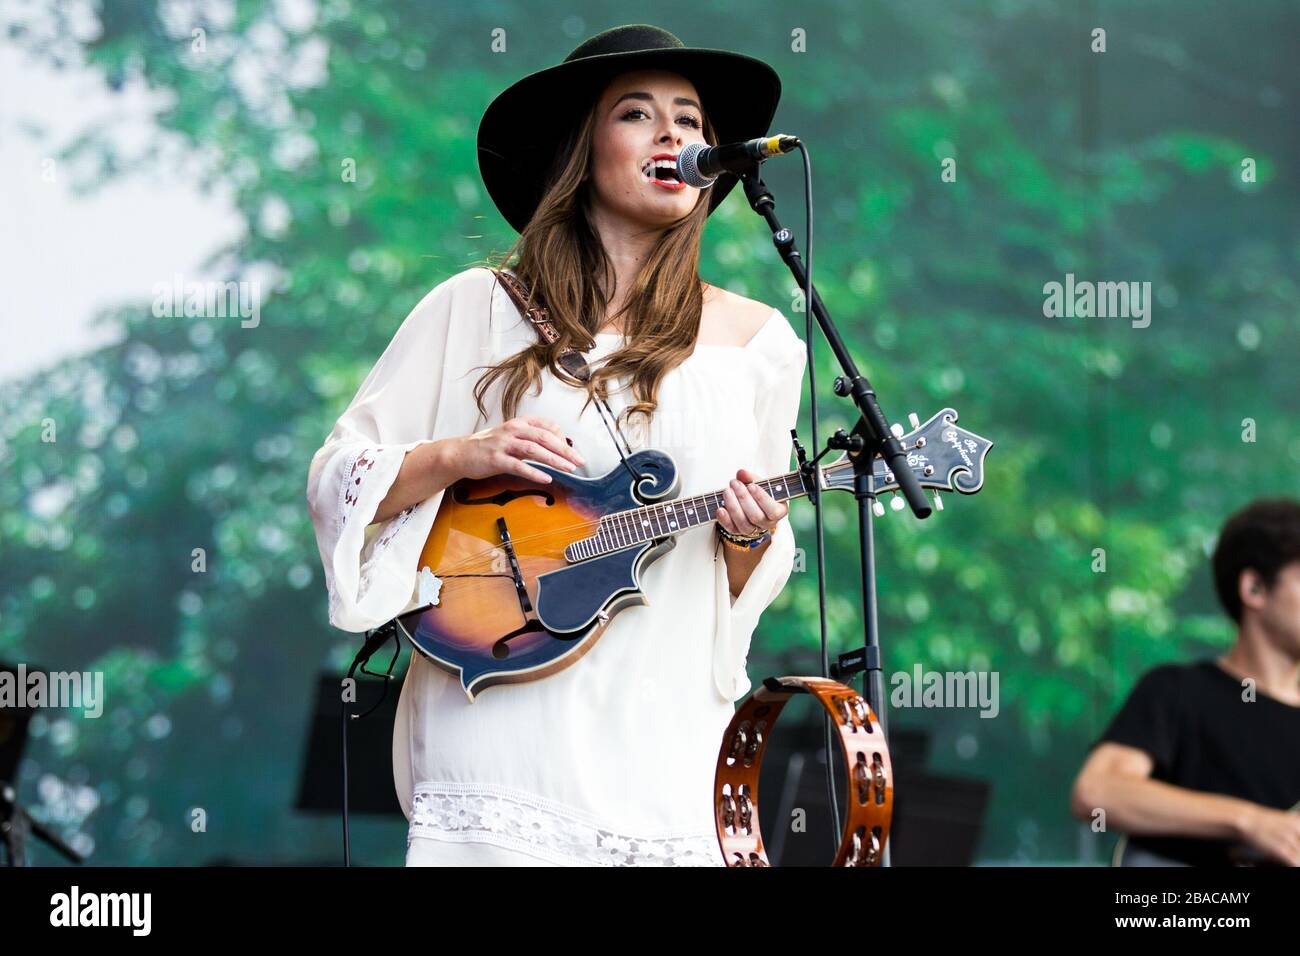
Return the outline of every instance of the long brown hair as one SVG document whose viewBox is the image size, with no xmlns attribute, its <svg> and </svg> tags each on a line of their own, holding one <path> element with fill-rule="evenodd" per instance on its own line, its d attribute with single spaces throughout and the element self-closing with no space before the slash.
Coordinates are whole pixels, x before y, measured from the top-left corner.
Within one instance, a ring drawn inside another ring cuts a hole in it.
<svg viewBox="0 0 1300 956">
<path fill-rule="evenodd" d="M 531 219 L 509 251 L 480 263 L 494 269 L 509 268 L 530 288 L 530 307 L 540 298 L 559 334 L 556 342 L 537 341 L 484 373 L 474 390 L 479 413 L 484 415 L 484 395 L 498 377 L 505 377 L 501 410 L 505 420 L 514 416 L 526 388 L 540 389 L 542 370 L 549 367 L 560 380 L 582 387 L 557 361 L 566 345 L 584 352 L 594 346 L 592 336 L 603 326 L 608 303 L 596 276 L 612 279 L 613 268 L 589 219 L 590 186 L 598 100 L 573 129 L 565 146 L 557 151 L 540 203 Z M 700 245 L 711 193 L 703 190 L 693 211 L 666 230 L 635 278 L 622 311 L 625 344 L 592 368 L 583 410 L 597 396 L 608 397 L 608 382 L 629 374 L 633 399 L 623 416 L 641 413 L 648 422 L 654 412 L 660 380 L 694 351 L 704 299 L 698 269 Z M 713 125 L 704 113 L 703 134 L 708 144 L 717 144 Z"/>
</svg>

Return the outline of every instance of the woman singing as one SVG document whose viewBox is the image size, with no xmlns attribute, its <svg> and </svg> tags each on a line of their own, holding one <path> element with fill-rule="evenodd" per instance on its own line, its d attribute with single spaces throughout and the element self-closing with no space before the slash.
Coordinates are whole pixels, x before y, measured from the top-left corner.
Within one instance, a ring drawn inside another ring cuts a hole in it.
<svg viewBox="0 0 1300 956">
<path fill-rule="evenodd" d="M 524 78 L 493 100 L 479 128 L 480 165 L 489 195 L 520 237 L 494 268 L 508 268 L 545 307 L 560 337 L 548 344 L 515 305 L 493 268 L 472 267 L 439 283 L 412 310 L 311 463 L 307 493 L 326 578 L 331 624 L 350 632 L 366 631 L 420 606 L 416 567 L 446 489 L 459 479 L 511 474 L 542 482 L 529 460 L 594 478 L 620 466 L 620 451 L 656 448 L 673 457 L 685 497 L 728 488 L 715 520 L 675 534 L 675 547 L 644 569 L 639 582 L 648 603 L 622 609 L 582 660 L 546 678 L 494 687 L 470 700 L 455 677 L 414 653 L 398 706 L 393 748 L 397 793 L 410 822 L 407 865 L 722 865 L 713 823 L 712 782 L 721 735 L 750 685 L 745 665 L 756 622 L 788 581 L 796 550 L 785 507 L 752 482 L 791 470 L 790 430 L 797 421 L 806 355 L 802 342 L 780 310 L 701 282 L 698 267 L 704 221 L 738 180 L 727 173 L 703 191 L 677 181 L 673 161 L 685 144 L 731 142 L 767 135 L 781 87 L 771 67 L 741 54 L 689 48 L 660 28 L 635 24 L 584 41 L 562 64 Z M 565 345 L 584 353 L 592 374 L 584 385 L 556 362 Z"/>
</svg>

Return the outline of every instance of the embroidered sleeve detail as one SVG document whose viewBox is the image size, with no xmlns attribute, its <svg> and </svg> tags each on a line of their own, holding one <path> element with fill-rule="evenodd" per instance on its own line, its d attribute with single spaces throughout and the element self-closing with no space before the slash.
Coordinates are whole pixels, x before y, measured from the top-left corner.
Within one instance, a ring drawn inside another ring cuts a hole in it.
<svg viewBox="0 0 1300 956">
<path fill-rule="evenodd" d="M 347 459 L 342 472 L 344 477 L 340 491 L 337 531 L 340 536 L 347 520 L 360 497 L 360 489 L 365 476 L 375 465 L 375 458 L 370 449 L 363 449 L 360 453 Z"/>
<path fill-rule="evenodd" d="M 412 505 L 400 512 L 388 521 L 384 529 L 375 540 L 371 554 L 372 560 L 380 555 L 397 535 L 400 530 L 408 523 L 416 507 Z"/>
<path fill-rule="evenodd" d="M 405 509 L 385 522 L 382 530 L 372 536 L 362 550 L 358 593 L 363 598 L 370 588 L 374 568 L 378 566 L 383 555 L 402 529 L 409 523 L 416 509 L 414 505 Z"/>
<path fill-rule="evenodd" d="M 446 782 L 417 784 L 413 794 L 409 838 L 420 837 L 456 842 L 481 842 L 521 852 L 558 865 L 589 866 L 724 866 L 715 831 L 708 829 L 650 833 L 628 833 L 609 828 L 588 815 L 521 791 L 495 786 Z"/>
<path fill-rule="evenodd" d="M 330 621 L 337 626 L 347 623 L 347 629 L 360 630 L 376 626 L 400 611 L 413 592 L 415 567 L 423 538 L 432 523 L 440 495 L 409 506 L 387 519 L 374 520 L 379 504 L 391 488 L 409 451 L 432 440 L 423 439 L 401 444 L 356 444 L 338 454 L 333 462 L 319 466 L 322 508 L 312 513 L 328 578 Z M 329 483 L 333 505 L 325 504 L 323 481 L 327 473 L 333 476 Z M 318 531 L 325 522 L 331 523 L 331 532 L 325 536 Z"/>
</svg>

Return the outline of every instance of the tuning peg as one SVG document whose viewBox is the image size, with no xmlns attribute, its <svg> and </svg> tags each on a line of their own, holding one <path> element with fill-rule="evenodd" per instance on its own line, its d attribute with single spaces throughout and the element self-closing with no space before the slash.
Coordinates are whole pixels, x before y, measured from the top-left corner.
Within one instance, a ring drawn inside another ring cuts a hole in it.
<svg viewBox="0 0 1300 956">
<path fill-rule="evenodd" d="M 896 437 L 902 437 L 905 433 L 903 428 L 899 423 L 895 423 L 890 426 L 892 434 Z"/>
<path fill-rule="evenodd" d="M 901 496 L 895 494 L 891 496 L 890 505 L 894 511 L 899 511 L 903 510 L 905 503 Z"/>
<path fill-rule="evenodd" d="M 919 415 L 915 412 L 909 412 L 908 419 L 910 424 L 913 429 L 919 428 L 920 424 Z"/>
<path fill-rule="evenodd" d="M 885 507 L 878 499 L 873 501 L 872 508 L 873 513 L 878 517 L 883 517 L 885 514 Z"/>
<path fill-rule="evenodd" d="M 937 490 L 934 494 L 934 500 L 935 510 L 942 511 L 944 507 L 940 494 Z"/>
</svg>

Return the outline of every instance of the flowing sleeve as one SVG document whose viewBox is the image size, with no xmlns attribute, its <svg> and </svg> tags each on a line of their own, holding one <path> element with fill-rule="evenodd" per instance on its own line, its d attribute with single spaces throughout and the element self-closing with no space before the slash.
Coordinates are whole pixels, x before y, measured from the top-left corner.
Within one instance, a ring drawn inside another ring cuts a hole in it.
<svg viewBox="0 0 1300 956">
<path fill-rule="evenodd" d="M 472 390 L 480 373 L 474 368 L 489 362 L 492 288 L 496 281 L 489 269 L 474 268 L 454 275 L 431 290 L 410 312 L 309 465 L 307 499 L 324 572 L 330 624 L 345 631 L 359 632 L 374 628 L 415 605 L 416 565 L 442 499 L 442 492 L 379 523 L 374 521 L 378 507 L 393 485 L 407 453 L 422 444 L 473 433 L 479 417 Z"/>
<path fill-rule="evenodd" d="M 761 615 L 784 588 L 792 572 L 796 549 L 792 524 L 787 517 L 774 528 L 773 537 L 739 595 L 732 598 L 721 540 L 715 546 L 715 567 L 717 598 L 716 642 L 713 667 L 715 687 L 724 698 L 735 702 L 746 695 L 752 685 L 745 668 L 752 637 Z M 805 346 L 782 314 L 768 320 L 774 327 L 758 349 L 755 413 L 757 432 L 757 461 L 746 467 L 767 478 L 793 470 L 793 450 L 789 432 L 796 426 L 802 394 L 806 355 Z"/>
</svg>

